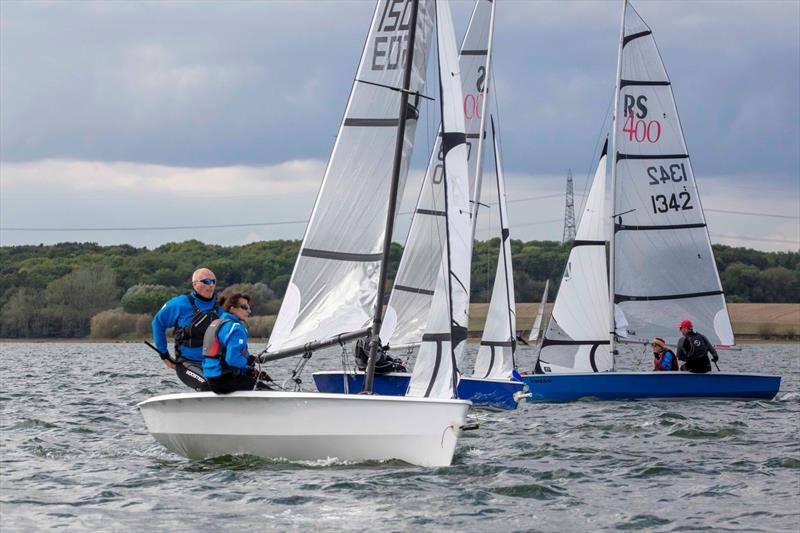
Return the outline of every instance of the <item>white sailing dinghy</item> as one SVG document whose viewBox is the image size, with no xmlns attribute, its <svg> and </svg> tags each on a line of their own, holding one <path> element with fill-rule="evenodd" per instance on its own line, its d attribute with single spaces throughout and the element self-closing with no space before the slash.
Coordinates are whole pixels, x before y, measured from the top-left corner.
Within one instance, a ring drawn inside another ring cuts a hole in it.
<svg viewBox="0 0 800 533">
<path fill-rule="evenodd" d="M 340 131 L 265 355 L 258 356 L 261 362 L 300 355 L 379 331 L 390 243 L 398 195 L 402 190 L 411 154 L 418 114 L 416 105 L 424 88 L 428 51 L 435 17 L 437 21 L 441 70 L 455 73 L 455 45 L 450 46 L 443 34 L 453 39 L 449 8 L 445 0 L 378 0 Z M 448 330 L 437 331 L 433 364 L 422 353 L 418 359 L 420 379 L 427 379 L 421 395 L 417 385 L 409 396 L 398 397 L 270 391 L 236 392 L 225 396 L 208 393 L 173 394 L 152 398 L 139 404 L 149 432 L 165 447 L 189 458 L 203 458 L 231 454 L 246 454 L 292 460 L 315 460 L 333 457 L 352 461 L 397 459 L 423 466 L 449 466 L 471 402 L 453 399 L 454 365 L 449 366 L 444 337 Z M 446 152 L 453 154 L 453 167 L 465 149 L 463 129 L 444 134 Z M 375 348 L 380 340 L 374 334 L 365 388 L 370 393 Z M 428 372 L 438 362 L 435 373 Z"/>
<path fill-rule="evenodd" d="M 646 342 L 657 336 L 674 345 L 679 339 L 678 322 L 689 318 L 715 345 L 729 346 L 735 342 L 698 192 L 671 87 L 651 30 L 627 0 L 623 0 L 615 96 L 611 159 L 612 202 L 603 218 L 596 213 L 602 201 L 605 157 L 601 161 L 559 291 L 552 316 L 542 342 L 535 375 L 523 377 L 536 401 L 569 401 L 582 398 L 606 400 L 704 398 L 772 399 L 779 390 L 781 376 L 715 372 L 700 375 L 686 372 L 615 372 L 615 342 Z M 610 237 L 610 286 L 606 292 L 604 229 L 608 220 L 614 221 Z"/>
</svg>

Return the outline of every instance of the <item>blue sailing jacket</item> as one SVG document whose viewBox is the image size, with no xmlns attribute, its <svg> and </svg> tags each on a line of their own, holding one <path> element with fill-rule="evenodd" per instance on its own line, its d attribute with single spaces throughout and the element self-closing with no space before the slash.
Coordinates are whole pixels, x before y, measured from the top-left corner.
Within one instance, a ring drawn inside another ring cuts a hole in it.
<svg viewBox="0 0 800 533">
<path fill-rule="evenodd" d="M 191 324 L 194 312 L 189 296 L 185 293 L 174 297 L 165 303 L 152 320 L 152 331 L 155 347 L 162 352 L 167 351 L 168 346 L 166 335 L 166 329 L 173 327 L 182 328 Z M 199 311 L 206 312 L 213 310 L 216 306 L 216 298 L 212 296 L 210 300 L 203 299 L 192 290 L 191 294 Z M 180 348 L 180 355 L 187 359 L 199 362 L 202 358 L 202 346 L 191 347 L 183 345 Z"/>
<path fill-rule="evenodd" d="M 249 374 L 253 368 L 247 365 L 248 351 L 248 331 L 242 322 L 233 314 L 223 312 L 219 320 L 225 322 L 220 325 L 217 331 L 217 337 L 225 353 L 214 357 L 204 357 L 202 366 L 204 377 L 209 378 L 221 377 L 223 371 L 221 358 L 225 357 L 226 366 L 238 369 L 243 374 Z"/>
</svg>

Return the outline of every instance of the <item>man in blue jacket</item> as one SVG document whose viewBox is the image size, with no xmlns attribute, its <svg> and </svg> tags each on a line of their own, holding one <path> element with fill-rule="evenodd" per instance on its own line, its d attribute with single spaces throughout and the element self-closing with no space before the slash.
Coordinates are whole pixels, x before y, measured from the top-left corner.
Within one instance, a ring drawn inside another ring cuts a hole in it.
<svg viewBox="0 0 800 533">
<path fill-rule="evenodd" d="M 209 390 L 201 369 L 203 337 L 207 328 L 221 314 L 215 298 L 216 276 L 209 268 L 199 268 L 192 275 L 192 288 L 190 292 L 178 295 L 166 302 L 153 318 L 152 327 L 154 343 L 166 367 L 173 369 L 184 384 L 198 391 Z M 175 362 L 170 358 L 165 331 L 172 327 L 175 341 Z"/>
</svg>

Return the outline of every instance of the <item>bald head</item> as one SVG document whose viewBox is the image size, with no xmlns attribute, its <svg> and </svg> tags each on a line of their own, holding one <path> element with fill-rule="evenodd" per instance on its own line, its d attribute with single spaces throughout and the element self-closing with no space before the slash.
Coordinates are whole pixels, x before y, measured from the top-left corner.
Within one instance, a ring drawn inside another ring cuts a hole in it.
<svg viewBox="0 0 800 533">
<path fill-rule="evenodd" d="M 215 292 L 216 284 L 216 276 L 209 268 L 199 268 L 192 274 L 192 287 L 198 295 L 204 298 L 211 298 Z"/>
</svg>

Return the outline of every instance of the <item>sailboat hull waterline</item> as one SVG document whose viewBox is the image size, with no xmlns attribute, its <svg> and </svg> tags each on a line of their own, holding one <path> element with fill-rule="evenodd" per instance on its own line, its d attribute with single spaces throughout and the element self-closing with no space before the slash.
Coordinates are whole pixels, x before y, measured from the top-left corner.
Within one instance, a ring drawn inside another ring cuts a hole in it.
<svg viewBox="0 0 800 533">
<path fill-rule="evenodd" d="M 190 393 L 163 395 L 149 399 L 138 404 L 148 429 L 155 439 L 172 452 L 191 459 L 204 459 L 228 455 L 251 455 L 275 460 L 306 461 L 334 459 L 343 461 L 398 460 L 424 467 L 447 466 L 451 464 L 457 440 L 465 423 L 470 405 L 469 401 L 405 397 L 389 397 L 270 391 L 248 391 L 222 395 L 211 393 Z"/>
<path fill-rule="evenodd" d="M 781 378 L 777 376 L 764 374 L 716 373 L 696 374 L 685 372 L 610 372 L 590 373 L 544 374 L 523 375 L 523 381 L 528 385 L 530 395 L 529 402 L 567 402 L 579 400 L 654 400 L 715 399 L 754 400 L 772 400 L 779 391 Z"/>
<path fill-rule="evenodd" d="M 457 391 L 459 399 L 471 401 L 474 407 L 485 407 L 506 410 L 515 410 L 522 399 L 528 387 L 520 381 L 488 378 L 478 378 L 462 376 L 459 380 Z M 363 388 L 364 373 L 344 373 L 339 371 L 314 372 L 313 377 L 318 390 L 324 393 L 336 393 L 341 394 L 345 392 L 344 379 L 347 375 L 347 389 L 350 394 L 358 394 Z M 389 396 L 403 396 L 407 390 L 411 374 L 395 372 L 375 376 L 373 391 L 377 394 Z"/>
</svg>

